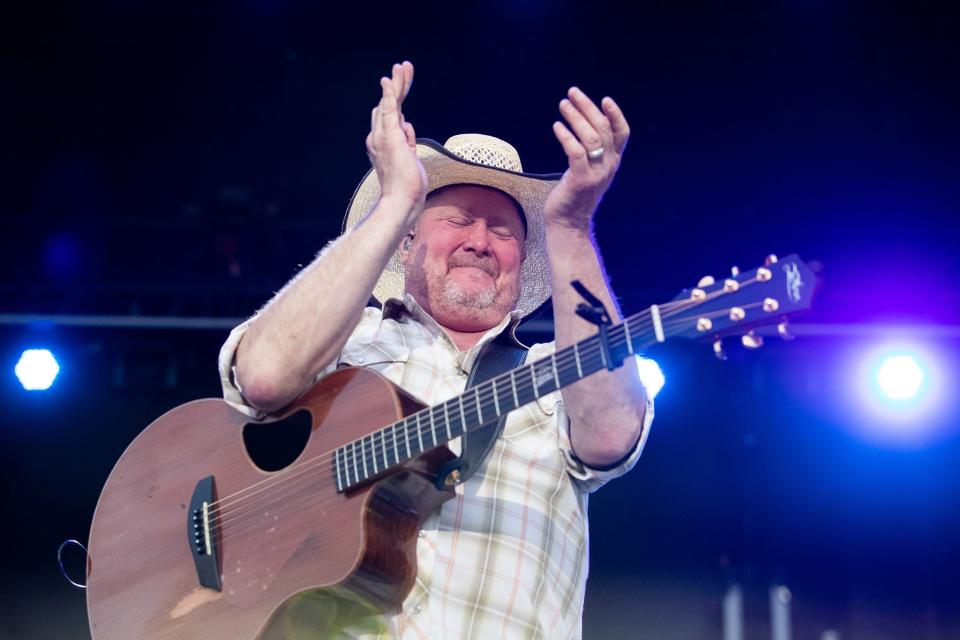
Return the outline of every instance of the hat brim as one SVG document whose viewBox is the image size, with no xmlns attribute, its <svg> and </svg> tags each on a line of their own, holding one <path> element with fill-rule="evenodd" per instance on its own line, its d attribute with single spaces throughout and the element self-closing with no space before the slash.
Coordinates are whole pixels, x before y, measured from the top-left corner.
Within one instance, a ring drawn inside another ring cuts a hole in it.
<svg viewBox="0 0 960 640">
<path fill-rule="evenodd" d="M 453 154 L 434 140 L 422 138 L 417 140 L 416 152 L 424 167 L 428 180 L 428 192 L 454 184 L 469 184 L 489 187 L 505 192 L 519 204 L 526 219 L 525 259 L 521 267 L 520 296 L 516 307 L 522 317 L 528 317 L 546 304 L 551 294 L 549 265 L 547 260 L 543 214 L 546 199 L 563 174 L 527 174 L 471 162 Z M 370 213 L 380 196 L 380 185 L 375 171 L 371 168 L 359 184 L 348 205 L 343 224 L 344 231 L 353 227 Z M 373 291 L 373 295 L 382 303 L 389 298 L 401 298 L 404 292 L 404 269 L 396 252 L 390 258 Z"/>
</svg>

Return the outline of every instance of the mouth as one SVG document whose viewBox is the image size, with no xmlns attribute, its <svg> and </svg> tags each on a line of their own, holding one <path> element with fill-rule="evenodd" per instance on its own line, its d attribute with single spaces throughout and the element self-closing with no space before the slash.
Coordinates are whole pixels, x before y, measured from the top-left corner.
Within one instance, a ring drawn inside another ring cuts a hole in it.
<svg viewBox="0 0 960 640">
<path fill-rule="evenodd" d="M 492 269 L 479 265 L 452 265 L 449 270 L 451 272 L 458 269 L 467 269 L 477 271 L 482 273 L 488 276 L 493 279 L 496 279 L 496 275 L 492 273 Z"/>
</svg>

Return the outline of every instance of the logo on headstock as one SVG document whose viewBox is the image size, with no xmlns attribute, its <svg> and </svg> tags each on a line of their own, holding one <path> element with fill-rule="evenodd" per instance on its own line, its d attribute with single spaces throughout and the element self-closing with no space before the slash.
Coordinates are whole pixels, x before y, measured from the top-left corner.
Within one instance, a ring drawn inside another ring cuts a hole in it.
<svg viewBox="0 0 960 640">
<path fill-rule="evenodd" d="M 789 298 L 795 303 L 799 302 L 801 298 L 801 288 L 804 283 L 802 280 L 798 267 L 795 263 L 788 263 L 783 265 L 783 270 L 786 275 L 786 287 Z"/>
</svg>

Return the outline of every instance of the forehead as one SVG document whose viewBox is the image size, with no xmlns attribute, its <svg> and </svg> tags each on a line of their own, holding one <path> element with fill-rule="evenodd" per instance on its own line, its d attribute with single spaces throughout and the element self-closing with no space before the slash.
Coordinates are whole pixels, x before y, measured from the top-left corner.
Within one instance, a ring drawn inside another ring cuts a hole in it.
<svg viewBox="0 0 960 640">
<path fill-rule="evenodd" d="M 494 188 L 475 185 L 453 185 L 439 190 L 428 196 L 425 203 L 425 211 L 434 210 L 435 213 L 440 214 L 447 210 L 456 209 L 475 217 L 483 217 L 490 221 L 504 224 L 519 225 L 522 229 L 526 230 L 526 221 L 517 202 L 510 196 Z"/>
</svg>

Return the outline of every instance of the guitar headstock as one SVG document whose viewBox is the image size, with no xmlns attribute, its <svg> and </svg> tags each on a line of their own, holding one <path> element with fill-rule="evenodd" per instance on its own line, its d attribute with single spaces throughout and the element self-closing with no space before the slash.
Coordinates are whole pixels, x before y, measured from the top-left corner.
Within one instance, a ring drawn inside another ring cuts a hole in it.
<svg viewBox="0 0 960 640">
<path fill-rule="evenodd" d="M 744 346 L 751 348 L 759 347 L 763 340 L 752 332 L 758 326 L 776 324 L 782 337 L 790 339 L 786 326 L 786 316 L 810 308 L 816 279 L 814 273 L 796 254 L 784 258 L 768 257 L 764 265 L 751 270 L 742 272 L 734 268 L 731 276 L 721 280 L 705 277 L 693 288 L 684 290 L 670 302 L 660 306 L 664 336 L 713 341 L 716 354 L 723 359 L 720 338 L 731 335 L 741 335 Z"/>
</svg>

